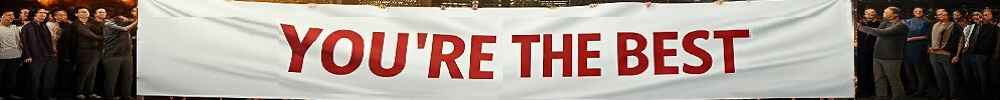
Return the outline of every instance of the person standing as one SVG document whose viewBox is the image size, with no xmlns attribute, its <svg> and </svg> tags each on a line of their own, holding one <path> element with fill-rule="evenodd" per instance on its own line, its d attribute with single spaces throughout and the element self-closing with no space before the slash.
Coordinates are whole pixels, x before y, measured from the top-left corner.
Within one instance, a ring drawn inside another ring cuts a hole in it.
<svg viewBox="0 0 1000 100">
<path fill-rule="evenodd" d="M 989 66 L 991 70 L 990 72 L 992 77 L 991 78 L 991 83 L 990 81 L 992 89 L 988 89 L 993 93 L 997 93 L 1000 92 L 1000 32 L 996 32 L 994 37 L 993 40 L 995 40 L 993 44 L 994 44 L 993 56 L 989 59 L 993 59 L 992 60 L 988 62 L 992 62 L 992 66 Z M 1000 95 L 991 95 L 993 100 L 994 99 L 1000 99 Z M 1000 28 L 1000 23 L 993 23 L 998 25 L 996 26 Z"/>
<path fill-rule="evenodd" d="M 960 80 L 963 88 L 968 90 L 963 91 L 965 92 L 965 97 L 976 97 L 982 94 L 977 91 L 979 87 L 976 75 L 976 71 L 970 66 L 966 65 L 969 61 L 968 62 L 969 57 L 967 53 L 969 45 L 969 41 L 973 35 L 973 33 L 977 30 L 979 25 L 982 21 L 981 18 L 982 14 L 978 11 L 975 11 L 970 14 L 970 18 L 972 22 L 965 26 L 962 33 L 959 38 L 956 55 L 951 59 L 951 63 L 960 65 L 960 71 L 962 76 Z"/>
<path fill-rule="evenodd" d="M 28 90 L 29 98 L 34 99 L 54 99 L 53 90 L 57 68 L 55 57 L 55 49 L 52 42 L 50 31 L 45 24 L 49 13 L 46 9 L 38 9 L 33 16 L 34 20 L 25 25 L 22 29 L 21 37 L 23 42 L 23 46 L 22 50 L 26 56 L 25 62 L 29 65 L 30 74 Z"/>
<path fill-rule="evenodd" d="M 856 64 L 855 73 L 858 79 L 857 82 L 858 87 L 857 97 L 865 97 L 874 96 L 874 83 L 872 79 L 873 78 L 872 67 L 873 53 L 874 47 L 876 40 L 876 36 L 860 32 L 857 32 L 856 38 L 857 44 L 856 51 L 857 55 L 855 57 Z M 880 23 L 878 14 L 875 9 L 869 8 L 865 10 L 864 9 L 864 13 L 861 25 L 869 27 L 878 27 L 879 23 Z"/>
<path fill-rule="evenodd" d="M 15 99 L 24 99 L 21 97 L 16 95 L 15 93 L 20 93 L 17 90 L 18 80 L 19 76 L 18 71 L 21 67 L 22 61 L 22 55 L 20 37 L 20 26 L 14 24 L 14 20 L 15 15 L 13 11 L 4 11 L 0 17 L 0 98 Z"/>
<path fill-rule="evenodd" d="M 994 95 L 987 89 L 990 89 L 989 84 L 988 74 L 985 69 L 992 65 L 988 62 L 989 56 L 993 51 L 995 44 L 997 26 L 989 23 L 992 21 L 992 13 L 990 9 L 984 9 L 978 17 L 979 21 L 972 25 L 971 32 L 966 32 L 962 40 L 960 40 L 961 46 L 958 51 L 959 57 L 953 57 L 952 61 L 961 63 L 961 66 L 967 68 L 966 70 L 970 75 L 968 76 L 970 88 L 966 91 L 973 92 L 974 97 L 984 97 Z"/>
<path fill-rule="evenodd" d="M 130 13 L 133 18 L 124 22 L 129 23 L 134 23 L 133 27 L 128 30 L 128 34 L 131 41 L 131 45 L 129 51 L 132 54 L 128 54 L 128 61 L 130 65 L 126 65 L 126 68 L 123 68 L 124 74 L 121 78 L 122 78 L 123 83 L 119 90 L 120 90 L 124 99 L 132 100 L 136 99 L 135 88 L 136 84 L 135 80 L 136 70 L 136 66 L 135 62 L 137 58 L 136 57 L 136 36 L 138 28 L 138 8 L 133 8 Z"/>
<path fill-rule="evenodd" d="M 100 51 L 103 46 L 102 28 L 100 24 L 90 19 L 89 9 L 85 8 L 78 8 L 76 12 L 77 22 L 72 23 L 72 26 L 76 27 L 75 29 L 78 36 L 78 41 L 74 42 L 77 44 L 77 58 L 74 59 L 78 61 L 78 86 L 76 86 L 78 95 L 74 96 L 78 99 L 84 99 L 89 98 L 100 99 L 101 97 L 97 95 L 95 91 L 94 92 L 97 66 L 100 59 Z"/>
<path fill-rule="evenodd" d="M 57 63 L 59 66 L 59 74 L 57 79 L 61 81 L 58 82 L 56 87 L 58 91 L 73 91 L 74 87 L 77 84 L 76 81 L 70 81 L 76 79 L 76 74 L 67 74 L 70 73 L 75 73 L 76 65 L 71 58 L 75 58 L 75 48 L 76 43 L 75 28 L 71 25 L 72 21 L 69 19 L 69 15 L 67 10 L 58 9 L 53 12 L 53 18 L 56 26 L 60 27 L 58 31 L 53 36 L 56 41 L 52 41 L 56 44 L 57 58 Z M 70 93 L 66 95 L 73 95 L 73 92 L 59 92 L 62 93 Z M 68 47 L 74 47 L 73 49 L 67 48 Z"/>
<path fill-rule="evenodd" d="M 901 97 L 906 93 L 904 93 L 899 71 L 902 66 L 903 61 L 903 45 L 905 42 L 905 37 L 908 30 L 907 26 L 899 19 L 899 15 L 897 14 L 900 10 L 896 7 L 889 7 L 884 10 L 883 14 L 884 22 L 877 28 L 862 26 L 855 28 L 865 33 L 876 36 L 877 38 L 874 50 L 874 56 L 873 65 L 874 77 L 876 85 L 876 95 L 880 98 L 888 97 L 891 92 L 893 98 L 897 98 Z"/>
<path fill-rule="evenodd" d="M 132 70 L 128 66 L 132 65 L 130 54 L 131 54 L 131 37 L 127 31 L 135 26 L 136 22 L 130 23 L 126 26 L 122 26 L 119 24 L 126 24 L 119 20 L 108 18 L 108 13 L 107 9 L 102 8 L 95 10 L 95 22 L 104 23 L 103 35 L 105 39 L 103 53 L 101 62 L 104 66 L 102 68 L 104 73 L 105 79 L 102 91 L 104 97 L 109 97 L 113 99 L 119 99 L 123 91 L 118 89 L 126 88 L 125 86 L 131 87 L 131 82 L 127 82 L 126 81 L 128 76 L 130 71 L 122 71 L 125 70 Z M 128 85 L 124 84 L 128 83 Z"/>
<path fill-rule="evenodd" d="M 969 42 L 968 51 L 965 52 L 968 54 L 968 62 L 964 66 L 970 66 L 976 72 L 980 89 L 978 91 L 982 94 L 981 97 L 987 98 L 1000 99 L 1000 98 L 994 98 L 998 95 L 992 93 L 998 93 L 994 90 L 998 89 L 997 84 L 997 80 L 992 77 L 998 77 L 992 75 L 998 72 L 993 72 L 999 65 L 993 65 L 993 62 L 990 62 L 990 56 L 992 56 L 996 48 L 997 42 L 997 34 L 1000 33 L 997 25 L 993 21 L 992 9 L 988 8 L 984 8 L 982 11 L 982 21 L 979 29 L 970 37 Z"/>
<path fill-rule="evenodd" d="M 913 96 L 924 96 L 935 93 L 937 92 L 935 86 L 931 85 L 934 83 L 933 77 L 933 73 L 929 67 L 927 51 L 928 42 L 928 33 L 930 33 L 930 26 L 928 21 L 925 16 L 924 9 L 919 7 L 913 9 L 913 16 L 915 17 L 905 20 L 904 24 L 908 26 L 909 31 L 907 35 L 905 47 L 904 66 L 903 68 L 907 74 L 908 83 L 907 93 Z"/>
<path fill-rule="evenodd" d="M 960 91 L 958 87 L 959 78 L 958 69 L 951 64 L 950 61 L 957 48 L 956 48 L 959 35 L 961 35 L 961 27 L 956 23 L 952 22 L 947 10 L 943 9 L 938 9 L 936 12 L 936 17 L 938 18 L 938 22 L 934 24 L 931 34 L 931 44 L 928 51 L 930 54 L 930 59 L 935 78 L 939 89 L 940 89 L 938 96 L 948 99 L 957 97 Z"/>
</svg>

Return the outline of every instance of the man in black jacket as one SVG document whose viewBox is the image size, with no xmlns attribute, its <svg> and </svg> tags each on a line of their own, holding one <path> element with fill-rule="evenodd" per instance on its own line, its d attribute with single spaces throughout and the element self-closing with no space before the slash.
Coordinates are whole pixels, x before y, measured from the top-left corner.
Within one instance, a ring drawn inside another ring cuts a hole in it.
<svg viewBox="0 0 1000 100">
<path fill-rule="evenodd" d="M 93 98 L 100 98 L 94 90 L 95 88 L 95 83 L 97 66 L 100 56 L 101 48 L 103 43 L 103 39 L 100 24 L 91 19 L 90 16 L 89 9 L 85 8 L 78 8 L 76 12 L 77 22 L 72 23 L 76 30 L 77 38 L 76 45 L 77 52 L 76 59 L 78 63 L 78 82 L 76 99 L 80 99 Z"/>
<path fill-rule="evenodd" d="M 25 62 L 29 65 L 28 67 L 30 74 L 28 88 L 29 99 L 41 100 L 42 99 L 54 99 L 53 90 L 57 68 L 55 56 L 56 56 L 56 48 L 54 48 L 50 31 L 46 25 L 46 19 L 48 16 L 48 11 L 45 9 L 40 9 L 34 12 L 34 20 L 24 26 L 21 31 L 21 35 L 23 43 L 23 50 L 26 58 Z"/>
<path fill-rule="evenodd" d="M 868 34 L 860 32 L 857 32 L 856 37 L 857 46 L 856 48 L 855 65 L 856 65 L 855 69 L 857 77 L 857 97 L 867 97 L 874 96 L 874 87 L 872 66 L 873 54 L 874 46 L 877 38 L 873 35 Z M 862 26 L 873 27 L 878 27 L 880 23 L 878 14 L 875 9 L 869 8 L 864 11 L 864 15 L 861 24 Z"/>
<path fill-rule="evenodd" d="M 864 27 L 855 28 L 865 33 L 879 37 L 876 41 L 874 53 L 874 60 L 873 62 L 876 85 L 876 95 L 881 98 L 884 97 L 889 96 L 890 90 L 893 98 L 898 98 L 904 95 L 903 86 L 900 75 L 900 69 L 902 65 L 903 53 L 903 46 L 905 42 L 905 37 L 908 30 L 907 26 L 902 23 L 898 16 L 899 8 L 895 7 L 889 7 L 884 10 L 883 16 L 886 21 L 881 24 L 878 28 Z"/>
<path fill-rule="evenodd" d="M 998 96 L 990 93 L 998 93 L 994 91 L 997 89 L 996 85 L 1000 83 L 995 82 L 999 80 L 992 79 L 992 74 L 997 73 L 992 71 L 997 65 L 993 65 L 988 58 L 994 54 L 997 43 L 997 36 L 998 32 L 996 24 L 992 22 L 992 11 L 989 9 L 983 9 L 982 21 L 977 26 L 976 30 L 971 35 L 967 41 L 966 47 L 963 51 L 962 59 L 959 59 L 963 62 L 962 66 L 967 66 L 973 70 L 979 86 L 978 90 L 969 90 L 972 91 L 977 91 L 981 93 L 980 96 L 987 97 Z"/>
<path fill-rule="evenodd" d="M 107 9 L 102 8 L 95 10 L 94 18 L 96 22 L 103 23 L 103 29 L 104 43 L 103 52 L 101 56 L 102 71 L 103 71 L 104 79 L 102 87 L 102 96 L 107 98 L 116 99 L 121 98 L 118 96 L 124 96 L 122 92 L 127 91 L 121 89 L 131 89 L 131 76 L 125 76 L 133 74 L 123 70 L 135 70 L 128 66 L 132 65 L 131 58 L 131 46 L 130 34 L 126 31 L 135 27 L 136 22 L 128 23 L 123 23 L 123 21 L 114 19 L 109 17 L 109 13 Z"/>
</svg>

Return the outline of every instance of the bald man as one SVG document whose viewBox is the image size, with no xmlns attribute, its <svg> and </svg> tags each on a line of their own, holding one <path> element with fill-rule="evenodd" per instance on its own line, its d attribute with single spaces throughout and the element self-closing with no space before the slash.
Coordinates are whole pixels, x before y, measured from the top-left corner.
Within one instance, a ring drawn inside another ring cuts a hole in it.
<svg viewBox="0 0 1000 100">
<path fill-rule="evenodd" d="M 887 7 L 883 13 L 883 18 L 886 20 L 877 28 L 867 27 L 863 26 L 855 29 L 857 29 L 863 32 L 877 37 L 875 48 L 873 66 L 874 78 L 876 85 L 876 92 L 877 98 L 885 98 L 891 95 L 894 98 L 900 98 L 905 94 L 903 91 L 903 84 L 900 75 L 900 68 L 902 67 L 903 59 L 903 45 L 905 42 L 905 37 L 908 30 L 909 30 L 899 17 L 898 13 L 900 9 L 896 7 Z"/>
</svg>

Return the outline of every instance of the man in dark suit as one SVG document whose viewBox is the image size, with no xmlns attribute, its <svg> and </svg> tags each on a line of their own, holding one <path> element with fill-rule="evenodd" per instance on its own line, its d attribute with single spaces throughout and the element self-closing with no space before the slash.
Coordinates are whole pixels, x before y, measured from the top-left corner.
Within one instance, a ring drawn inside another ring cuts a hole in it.
<svg viewBox="0 0 1000 100">
<path fill-rule="evenodd" d="M 855 65 L 855 73 L 857 77 L 857 97 L 867 97 L 874 96 L 874 86 L 872 68 L 873 52 L 877 36 L 872 35 L 861 32 L 857 32 L 856 37 L 857 46 L 856 48 Z M 865 10 L 864 9 L 864 13 L 861 25 L 869 27 L 879 27 L 880 22 L 878 14 L 875 9 L 869 8 Z"/>
<path fill-rule="evenodd" d="M 995 87 L 994 92 L 999 91 L 995 89 L 1000 89 L 1000 86 L 997 85 L 1000 84 L 1000 33 L 997 33 L 997 37 L 993 40 L 996 40 L 993 57 L 991 57 L 993 64 L 992 64 L 993 71 L 994 89 Z M 1000 99 L 1000 95 L 993 95 L 995 96 L 994 99 Z"/>
<path fill-rule="evenodd" d="M 995 49 L 998 30 L 996 25 L 992 23 L 992 13 L 990 9 L 984 9 L 981 15 L 972 17 L 981 19 L 971 26 L 971 32 L 966 32 L 960 40 L 957 52 L 957 57 L 953 57 L 952 63 L 956 62 L 960 63 L 965 72 L 969 74 L 965 79 L 969 86 L 965 92 L 969 92 L 974 97 L 978 97 L 980 98 L 988 96 L 996 96 L 990 92 L 991 87 L 990 86 L 995 84 L 991 84 L 988 82 L 996 80 L 989 79 L 989 74 L 991 74 L 986 68 L 998 66 L 989 62 L 989 56 L 991 56 Z"/>
<path fill-rule="evenodd" d="M 984 9 L 982 12 L 982 20 L 983 20 L 968 41 L 968 45 L 965 53 L 967 57 L 965 57 L 963 66 L 968 66 L 974 70 L 978 79 L 978 85 L 981 87 L 977 90 L 970 90 L 973 91 L 978 91 L 983 94 L 981 96 L 985 97 L 996 96 L 995 94 L 989 94 L 998 92 L 994 92 L 995 86 L 999 83 L 995 83 L 995 81 L 998 81 L 991 78 L 993 73 L 992 70 L 997 65 L 993 65 L 989 60 L 989 56 L 992 56 L 997 44 L 996 40 L 998 31 L 996 24 L 992 23 L 992 13 L 993 13 L 991 9 Z"/>
<path fill-rule="evenodd" d="M 903 61 L 903 46 L 905 42 L 905 37 L 908 30 L 906 25 L 904 25 L 897 14 L 900 10 L 896 7 L 889 7 L 884 10 L 883 16 L 885 20 L 878 28 L 864 27 L 855 28 L 865 33 L 873 35 L 877 37 L 874 53 L 874 60 L 873 62 L 876 86 L 876 95 L 882 98 L 889 96 L 891 90 L 892 98 L 898 98 L 904 96 L 903 85 L 900 75 L 900 69 Z"/>
<path fill-rule="evenodd" d="M 97 66 L 100 57 L 101 47 L 103 47 L 103 39 L 100 24 L 91 19 L 90 16 L 89 9 L 85 8 L 78 8 L 76 11 L 76 16 L 78 19 L 76 22 L 72 23 L 76 30 L 77 38 L 77 54 L 75 59 L 78 63 L 78 82 L 76 99 L 80 99 L 93 98 L 102 98 L 94 92 Z"/>
<path fill-rule="evenodd" d="M 37 100 L 46 99 L 54 100 L 53 89 L 58 68 L 56 64 L 56 53 L 49 28 L 45 25 L 49 12 L 45 9 L 40 9 L 34 12 L 34 20 L 24 26 L 21 31 L 21 35 L 23 43 L 23 51 L 26 58 L 25 62 L 27 63 L 30 74 L 28 88 L 29 99 L 33 99 Z"/>
</svg>

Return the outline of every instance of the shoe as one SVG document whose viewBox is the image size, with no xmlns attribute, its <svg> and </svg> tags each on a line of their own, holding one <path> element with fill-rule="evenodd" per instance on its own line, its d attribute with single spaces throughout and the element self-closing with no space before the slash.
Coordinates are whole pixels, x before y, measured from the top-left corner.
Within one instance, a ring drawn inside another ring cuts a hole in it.
<svg viewBox="0 0 1000 100">
<path fill-rule="evenodd" d="M 81 100 L 86 99 L 86 96 L 83 94 L 79 94 L 75 96 L 75 98 Z"/>
<path fill-rule="evenodd" d="M 100 99 L 103 97 L 96 95 L 98 94 L 92 94 L 88 97 L 95 99 Z"/>
<path fill-rule="evenodd" d="M 16 100 L 25 99 L 22 97 L 18 96 L 11 94 L 13 95 L 8 95 L 7 99 Z"/>
</svg>

